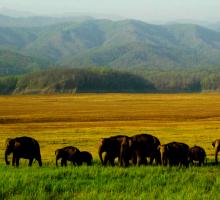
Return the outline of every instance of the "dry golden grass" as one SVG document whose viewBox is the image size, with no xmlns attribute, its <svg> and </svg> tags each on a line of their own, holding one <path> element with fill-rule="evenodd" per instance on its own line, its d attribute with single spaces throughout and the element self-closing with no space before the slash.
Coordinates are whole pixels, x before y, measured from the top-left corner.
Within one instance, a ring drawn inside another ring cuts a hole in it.
<svg viewBox="0 0 220 200">
<path fill-rule="evenodd" d="M 178 141 L 185 142 L 191 146 L 196 144 L 204 147 L 209 157 L 214 154 L 211 144 L 213 140 L 220 137 L 220 94 L 78 94 L 76 95 L 54 95 L 48 96 L 44 95 L 32 96 L 0 96 L 0 155 L 3 161 L 4 145 L 6 138 L 20 136 L 32 136 L 40 142 L 42 156 L 44 161 L 49 161 L 54 160 L 54 151 L 58 148 L 69 145 L 77 146 L 81 150 L 87 150 L 92 152 L 94 157 L 97 157 L 97 149 L 100 138 L 118 134 L 133 135 L 141 133 L 149 133 L 158 137 L 162 143 L 173 141 Z"/>
</svg>

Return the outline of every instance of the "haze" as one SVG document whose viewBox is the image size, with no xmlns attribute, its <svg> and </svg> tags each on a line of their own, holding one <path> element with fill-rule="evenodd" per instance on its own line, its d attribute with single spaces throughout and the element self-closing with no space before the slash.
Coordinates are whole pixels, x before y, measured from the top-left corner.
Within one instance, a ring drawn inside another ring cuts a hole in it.
<svg viewBox="0 0 220 200">
<path fill-rule="evenodd" d="M 219 9 L 220 10 L 220 0 L 209 0 L 205 1 L 197 0 L 137 0 L 134 1 L 132 0 L 61 0 L 63 1 L 57 0 L 0 0 L 0 6 L 6 8 L 21 11 L 25 11 L 34 13 L 40 15 L 51 15 L 74 14 L 79 14 L 94 15 L 94 14 L 117 17 L 138 19 L 146 21 L 162 21 L 185 20 L 189 19 L 192 20 L 215 21 L 220 21 Z"/>
</svg>

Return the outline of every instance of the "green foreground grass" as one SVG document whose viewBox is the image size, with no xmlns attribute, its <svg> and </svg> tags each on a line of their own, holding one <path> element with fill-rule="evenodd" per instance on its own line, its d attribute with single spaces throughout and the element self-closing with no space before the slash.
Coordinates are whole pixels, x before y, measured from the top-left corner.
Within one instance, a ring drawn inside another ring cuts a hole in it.
<svg viewBox="0 0 220 200">
<path fill-rule="evenodd" d="M 66 167 L 60 167 L 46 166 L 41 168 L 34 166 L 30 168 L 22 166 L 15 168 L 11 166 L 0 166 L 0 182 L 1 188 L 0 199 L 75 199 L 145 199 L 176 199 L 174 200 L 183 199 L 202 199 L 219 200 L 220 178 L 220 166 L 191 167 L 187 169 L 183 168 L 176 168 L 149 166 L 123 168 L 115 167 L 103 167 L 96 164 L 94 166 L 88 167 L 87 166 L 77 167 L 70 166 Z"/>
</svg>

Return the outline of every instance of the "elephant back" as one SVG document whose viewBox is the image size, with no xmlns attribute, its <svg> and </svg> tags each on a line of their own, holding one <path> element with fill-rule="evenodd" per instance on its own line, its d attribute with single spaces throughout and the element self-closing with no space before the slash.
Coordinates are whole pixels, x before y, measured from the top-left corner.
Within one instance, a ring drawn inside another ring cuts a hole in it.
<svg viewBox="0 0 220 200">
<path fill-rule="evenodd" d="M 189 158 L 194 160 L 198 160 L 203 159 L 206 157 L 206 153 L 204 149 L 202 147 L 198 146 L 193 146 L 195 147 L 191 147 L 189 150 Z"/>
<path fill-rule="evenodd" d="M 146 155 L 151 154 L 152 151 L 158 151 L 158 147 L 160 144 L 160 143 L 159 139 L 154 136 L 153 136 L 149 134 L 138 134 L 140 135 L 136 135 L 132 137 L 131 136 L 132 144 L 132 148 L 136 149 L 138 148 L 143 150 L 143 152 L 144 150 Z"/>
<path fill-rule="evenodd" d="M 186 144 L 178 142 L 171 142 L 166 145 L 167 153 L 167 157 L 176 163 L 178 163 L 183 164 L 183 162 L 186 166 L 189 164 L 187 164 L 189 152 L 189 146 Z"/>
<path fill-rule="evenodd" d="M 18 137 L 14 139 L 15 143 L 15 149 L 19 150 L 17 151 L 27 152 L 29 154 L 36 153 L 36 154 L 40 153 L 40 147 L 38 142 L 34 139 L 30 137 L 24 136 L 22 137 Z"/>
</svg>

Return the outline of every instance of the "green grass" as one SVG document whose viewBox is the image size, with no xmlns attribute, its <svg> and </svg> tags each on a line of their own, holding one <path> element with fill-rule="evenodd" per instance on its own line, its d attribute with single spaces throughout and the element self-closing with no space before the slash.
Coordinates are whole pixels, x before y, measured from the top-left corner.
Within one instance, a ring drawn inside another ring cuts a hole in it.
<svg viewBox="0 0 220 200">
<path fill-rule="evenodd" d="M 149 166 L 123 168 L 115 167 L 102 167 L 96 163 L 95 166 L 89 167 L 85 166 L 79 167 L 74 167 L 70 166 L 62 168 L 61 167 L 57 168 L 52 166 L 47 166 L 40 168 L 36 166 L 29 168 L 23 166 L 19 168 L 8 167 L 1 165 L 0 168 L 0 182 L 1 188 L 0 199 L 85 199 L 157 199 L 211 199 L 209 200 L 219 199 L 220 177 L 220 166 L 191 167 L 187 169 L 183 168 L 172 168 Z"/>
</svg>

